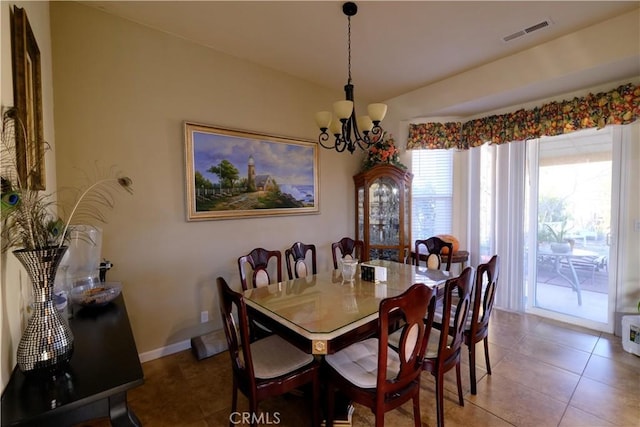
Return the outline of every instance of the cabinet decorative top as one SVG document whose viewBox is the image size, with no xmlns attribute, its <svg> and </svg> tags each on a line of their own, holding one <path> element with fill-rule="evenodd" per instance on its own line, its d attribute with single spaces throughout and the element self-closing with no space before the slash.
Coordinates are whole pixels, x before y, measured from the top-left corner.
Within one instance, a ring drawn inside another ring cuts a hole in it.
<svg viewBox="0 0 640 427">
<path fill-rule="evenodd" d="M 392 164 L 406 171 L 407 167 L 399 161 L 399 150 L 396 148 L 394 138 L 386 133 L 382 140 L 379 141 L 372 145 L 367 151 L 363 165 L 363 171 L 369 170 L 371 168 L 380 164 Z"/>
</svg>

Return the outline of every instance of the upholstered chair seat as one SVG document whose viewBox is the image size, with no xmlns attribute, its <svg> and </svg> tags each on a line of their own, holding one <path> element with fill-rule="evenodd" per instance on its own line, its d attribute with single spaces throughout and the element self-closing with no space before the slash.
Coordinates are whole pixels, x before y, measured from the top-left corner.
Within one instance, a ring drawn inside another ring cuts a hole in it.
<svg viewBox="0 0 640 427">
<path fill-rule="evenodd" d="M 337 372 L 354 385 L 358 387 L 367 389 L 376 387 L 378 366 L 378 347 L 379 343 L 377 338 L 372 338 L 356 343 L 334 354 L 325 356 L 326 362 Z M 398 354 L 394 350 L 390 349 L 387 356 L 387 378 L 393 378 L 399 373 L 400 367 L 400 360 Z"/>
<path fill-rule="evenodd" d="M 267 379 L 279 377 L 289 373 L 312 363 L 314 359 L 312 355 L 303 352 L 277 335 L 272 335 L 256 341 L 250 344 L 253 363 L 254 373 L 256 378 Z"/>
</svg>

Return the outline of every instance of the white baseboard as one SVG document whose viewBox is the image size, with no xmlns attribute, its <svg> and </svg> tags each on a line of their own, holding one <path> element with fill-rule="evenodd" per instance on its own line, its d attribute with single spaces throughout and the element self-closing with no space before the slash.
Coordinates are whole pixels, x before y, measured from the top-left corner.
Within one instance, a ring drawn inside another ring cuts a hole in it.
<svg viewBox="0 0 640 427">
<path fill-rule="evenodd" d="M 191 348 L 191 344 L 190 340 L 185 340 L 180 342 L 139 354 L 139 358 L 142 363 L 152 360 L 156 359 L 176 353 Z"/>
<path fill-rule="evenodd" d="M 192 348 L 192 339 L 179 342 L 163 347 L 139 354 L 139 358 L 142 363 L 166 356 Z M 219 353 L 227 349 L 227 343 L 223 330 L 216 330 L 200 336 L 204 345 L 206 356 L 211 356 Z"/>
</svg>

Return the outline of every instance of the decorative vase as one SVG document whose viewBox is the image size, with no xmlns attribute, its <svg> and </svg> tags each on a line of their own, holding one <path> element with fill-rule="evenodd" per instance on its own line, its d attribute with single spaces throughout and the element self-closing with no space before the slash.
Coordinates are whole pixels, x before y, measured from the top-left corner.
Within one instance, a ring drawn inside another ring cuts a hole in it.
<svg viewBox="0 0 640 427">
<path fill-rule="evenodd" d="M 73 336 L 68 324 L 54 304 L 54 282 L 58 266 L 68 247 L 49 247 L 36 250 L 17 250 L 13 252 L 16 257 L 26 269 L 32 283 L 34 300 L 33 305 L 33 312 L 22 335 L 17 352 L 17 363 L 20 370 L 25 373 L 38 372 L 52 370 L 70 359 L 73 349 Z"/>
<path fill-rule="evenodd" d="M 555 253 L 566 253 L 571 252 L 572 248 L 569 242 L 552 242 L 550 245 L 551 251 Z"/>
</svg>

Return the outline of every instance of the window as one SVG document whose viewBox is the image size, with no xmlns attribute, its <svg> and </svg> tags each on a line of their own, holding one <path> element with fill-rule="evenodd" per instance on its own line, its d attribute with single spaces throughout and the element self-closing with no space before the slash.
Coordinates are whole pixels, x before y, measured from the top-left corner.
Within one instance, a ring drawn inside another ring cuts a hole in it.
<svg viewBox="0 0 640 427">
<path fill-rule="evenodd" d="M 412 185 L 412 240 L 425 239 L 437 234 L 448 234 L 452 233 L 453 179 L 453 150 L 412 150 L 412 171 L 414 175 Z"/>
</svg>

